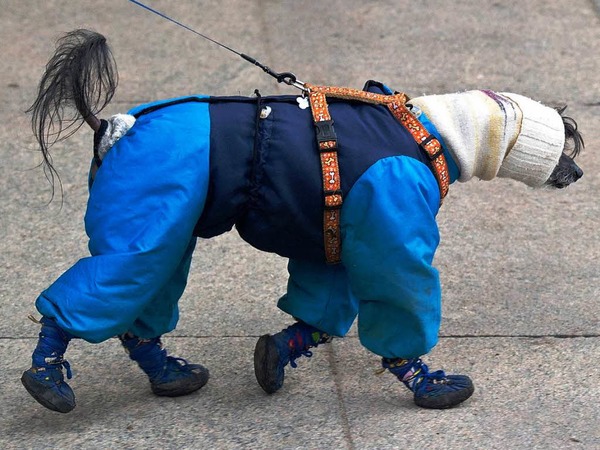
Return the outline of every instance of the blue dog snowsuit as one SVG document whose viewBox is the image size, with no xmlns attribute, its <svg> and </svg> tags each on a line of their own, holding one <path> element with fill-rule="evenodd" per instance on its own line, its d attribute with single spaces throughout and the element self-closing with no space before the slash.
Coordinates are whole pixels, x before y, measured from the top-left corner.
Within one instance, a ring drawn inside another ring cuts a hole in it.
<svg viewBox="0 0 600 450">
<path fill-rule="evenodd" d="M 314 126 L 309 109 L 300 109 L 294 96 L 264 97 L 195 97 L 182 98 L 140 106 L 130 111 L 138 121 L 106 154 L 91 186 L 85 221 L 91 256 L 80 260 L 39 296 L 36 305 L 42 315 L 54 318 L 61 328 L 90 342 L 100 342 L 127 331 L 143 338 L 157 337 L 174 329 L 178 319 L 177 303 L 184 290 L 197 237 L 208 238 L 230 231 L 234 224 L 242 238 L 257 248 L 289 258 L 288 292 L 279 300 L 279 308 L 330 335 L 343 336 L 357 317 L 361 344 L 381 357 L 419 357 L 436 345 L 441 313 L 439 277 L 431 262 L 440 239 L 435 219 L 440 203 L 439 187 L 430 167 L 429 158 L 385 106 L 332 99 L 329 105 L 339 143 L 339 162 L 344 202 L 341 214 L 342 264 L 327 265 L 324 257 L 322 182 Z M 459 176 L 451 157 L 446 153 L 452 182 Z M 419 119 L 435 136 L 441 139 L 424 114 Z"/>
</svg>

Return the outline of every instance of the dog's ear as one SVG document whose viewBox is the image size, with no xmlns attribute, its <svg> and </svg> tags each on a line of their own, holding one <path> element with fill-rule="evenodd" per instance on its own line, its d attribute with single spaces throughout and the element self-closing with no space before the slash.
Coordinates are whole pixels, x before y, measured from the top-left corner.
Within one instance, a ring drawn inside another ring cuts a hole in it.
<svg viewBox="0 0 600 450">
<path fill-rule="evenodd" d="M 572 118 L 563 114 L 567 108 L 566 105 L 555 109 L 562 117 L 565 133 L 565 145 L 563 152 L 573 158 L 577 157 L 585 145 L 581 134 L 578 130 L 577 122 Z"/>
</svg>

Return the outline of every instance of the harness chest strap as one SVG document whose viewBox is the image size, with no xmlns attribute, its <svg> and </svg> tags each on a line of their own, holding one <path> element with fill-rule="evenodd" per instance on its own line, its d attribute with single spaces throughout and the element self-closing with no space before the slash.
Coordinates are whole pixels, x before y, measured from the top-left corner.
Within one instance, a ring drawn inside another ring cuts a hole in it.
<svg viewBox="0 0 600 450">
<path fill-rule="evenodd" d="M 409 111 L 405 105 L 407 98 L 406 94 L 384 95 L 349 88 L 325 86 L 315 86 L 306 84 L 312 114 L 316 129 L 316 136 L 320 154 L 324 199 L 324 217 L 323 224 L 325 253 L 327 262 L 331 264 L 339 263 L 341 259 L 341 243 L 340 218 L 343 201 L 337 151 L 338 147 L 337 140 L 332 121 L 328 108 L 326 97 L 360 101 L 373 104 L 385 104 L 394 116 L 411 134 L 415 140 L 425 151 L 429 156 L 434 173 L 440 189 L 440 203 L 444 199 L 449 189 L 450 180 L 448 168 L 441 144 Z"/>
</svg>

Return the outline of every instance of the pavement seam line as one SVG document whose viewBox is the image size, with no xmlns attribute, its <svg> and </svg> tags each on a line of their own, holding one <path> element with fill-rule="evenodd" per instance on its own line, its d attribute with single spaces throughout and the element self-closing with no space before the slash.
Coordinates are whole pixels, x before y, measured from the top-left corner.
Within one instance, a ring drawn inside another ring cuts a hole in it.
<svg viewBox="0 0 600 450">
<path fill-rule="evenodd" d="M 513 338 L 542 339 L 546 338 L 559 339 L 574 339 L 583 338 L 587 339 L 600 338 L 600 334 L 543 334 L 535 335 L 517 334 L 513 335 L 503 334 L 484 334 L 480 335 L 474 334 L 464 334 L 460 335 L 445 335 L 439 336 L 439 340 L 448 339 L 477 339 L 500 338 Z M 162 336 L 168 339 L 198 339 L 221 338 L 246 339 L 255 339 L 261 337 L 258 335 L 167 335 Z M 0 336 L 0 340 L 36 339 L 39 337 L 36 336 Z M 358 339 L 358 336 L 347 336 L 340 339 Z"/>
<path fill-rule="evenodd" d="M 330 345 L 330 347 L 327 352 L 327 358 L 333 375 L 333 379 L 339 406 L 343 432 L 348 445 L 348 450 L 355 450 L 356 448 L 352 436 L 351 429 L 343 395 L 342 384 L 340 379 L 342 375 L 338 372 L 336 362 L 335 353 L 335 339 Z"/>
</svg>

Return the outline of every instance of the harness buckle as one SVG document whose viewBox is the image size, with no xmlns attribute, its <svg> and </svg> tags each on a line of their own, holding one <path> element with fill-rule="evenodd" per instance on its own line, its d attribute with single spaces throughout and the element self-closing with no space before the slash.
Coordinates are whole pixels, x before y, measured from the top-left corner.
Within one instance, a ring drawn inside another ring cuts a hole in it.
<svg viewBox="0 0 600 450">
<path fill-rule="evenodd" d="M 318 142 L 321 143 L 331 141 L 337 141 L 337 137 L 333 127 L 333 120 L 332 119 L 328 120 L 319 121 L 315 122 L 316 132 L 316 137 Z"/>
</svg>

